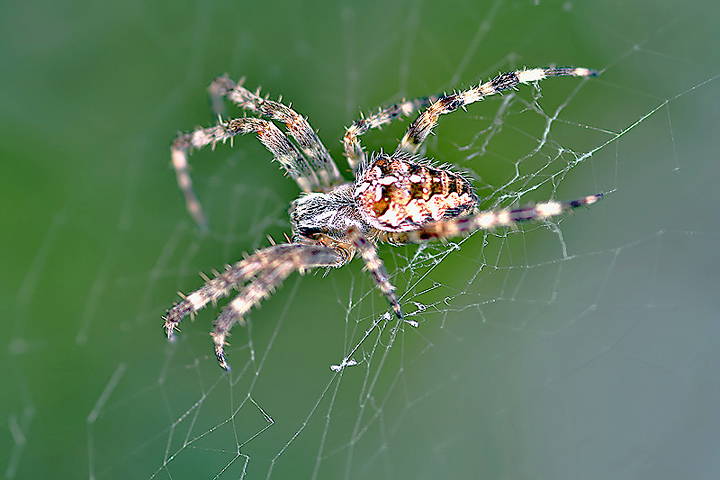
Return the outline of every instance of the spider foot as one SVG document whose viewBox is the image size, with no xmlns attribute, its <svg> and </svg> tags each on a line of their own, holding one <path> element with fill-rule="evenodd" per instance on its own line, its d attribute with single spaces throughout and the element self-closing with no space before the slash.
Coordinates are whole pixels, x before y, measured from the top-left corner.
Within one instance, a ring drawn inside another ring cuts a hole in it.
<svg viewBox="0 0 720 480">
<path fill-rule="evenodd" d="M 403 320 L 404 316 L 402 312 L 401 307 L 396 297 L 391 299 L 389 299 L 392 308 L 396 316 L 399 320 Z M 393 297 L 395 297 L 394 294 Z"/>
<path fill-rule="evenodd" d="M 226 360 L 224 348 L 228 343 L 224 341 L 227 334 L 221 333 L 211 332 L 211 336 L 215 345 L 214 349 L 215 351 L 216 357 L 220 366 L 223 370 L 230 371 L 230 367 Z"/>
<path fill-rule="evenodd" d="M 179 332 L 181 330 L 178 327 L 178 322 L 172 320 L 166 316 L 162 317 L 165 322 L 163 327 L 165 331 L 167 337 L 169 341 L 174 341 L 176 337 L 175 336 L 174 332 L 177 331 Z"/>
<path fill-rule="evenodd" d="M 223 348 L 223 346 L 217 346 L 216 344 L 215 349 L 216 357 L 221 368 L 226 371 L 230 371 L 231 370 L 229 365 L 226 360 Z"/>
<path fill-rule="evenodd" d="M 174 331 L 180 331 L 178 325 L 183 318 L 194 313 L 192 302 L 187 299 L 187 297 L 183 296 L 183 301 L 177 303 L 167 311 L 166 315 L 162 317 L 164 321 L 164 328 L 167 338 L 172 341 L 175 338 Z"/>
</svg>

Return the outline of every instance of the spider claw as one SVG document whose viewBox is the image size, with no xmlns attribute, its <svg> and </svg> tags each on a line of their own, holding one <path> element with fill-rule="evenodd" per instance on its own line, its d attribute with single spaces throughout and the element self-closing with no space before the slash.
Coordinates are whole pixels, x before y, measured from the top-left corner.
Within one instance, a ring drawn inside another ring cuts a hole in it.
<svg viewBox="0 0 720 480">
<path fill-rule="evenodd" d="M 226 360 L 222 345 L 216 345 L 215 348 L 216 357 L 221 368 L 226 371 L 230 371 L 230 367 Z"/>
<path fill-rule="evenodd" d="M 221 334 L 213 332 L 209 335 L 212 337 L 214 344 L 214 348 L 217 360 L 221 368 L 229 372 L 230 367 L 226 360 L 224 349 L 225 345 L 229 345 L 225 340 L 226 335 Z"/>
<path fill-rule="evenodd" d="M 176 322 L 169 320 L 166 316 L 162 316 L 163 320 L 165 320 L 165 324 L 163 326 L 166 335 L 169 341 L 175 341 L 176 335 L 175 337 L 174 331 L 180 331 Z"/>
</svg>

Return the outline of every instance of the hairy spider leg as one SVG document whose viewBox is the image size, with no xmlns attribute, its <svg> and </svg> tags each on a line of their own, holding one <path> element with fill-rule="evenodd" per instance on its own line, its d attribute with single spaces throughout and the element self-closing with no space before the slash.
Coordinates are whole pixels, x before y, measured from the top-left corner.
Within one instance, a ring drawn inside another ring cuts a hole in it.
<svg viewBox="0 0 720 480">
<path fill-rule="evenodd" d="M 565 76 L 585 77 L 598 75 L 597 71 L 585 68 L 565 67 L 554 67 L 550 68 L 538 68 L 504 73 L 485 83 L 461 92 L 441 97 L 424 111 L 420 115 L 411 125 L 397 148 L 396 153 L 400 152 L 415 153 L 437 123 L 440 115 L 452 112 L 460 108 L 481 100 L 488 96 L 500 93 L 505 90 L 512 89 L 521 84 L 525 84 L 542 80 L 548 77 Z"/>
<path fill-rule="evenodd" d="M 221 367 L 226 370 L 230 369 L 225 357 L 224 348 L 226 344 L 226 339 L 235 323 L 244 324 L 244 316 L 264 299 L 269 297 L 274 291 L 292 272 L 317 267 L 337 267 L 345 264 L 345 257 L 332 248 L 322 245 L 292 244 L 283 244 L 260 250 L 247 259 L 257 261 L 262 264 L 248 284 L 239 289 L 239 293 L 225 308 L 221 314 L 215 321 L 213 330 L 211 334 L 215 347 L 216 357 Z"/>
<path fill-rule="evenodd" d="M 179 323 L 189 315 L 193 315 L 206 306 L 211 302 L 215 303 L 220 299 L 227 296 L 265 268 L 269 263 L 293 250 L 303 249 L 303 246 L 292 244 L 283 244 L 272 246 L 256 252 L 231 266 L 227 266 L 225 272 L 217 273 L 215 278 L 209 279 L 203 276 L 206 283 L 200 288 L 187 295 L 181 295 L 184 299 L 171 307 L 163 318 L 165 322 L 164 327 L 168 338 L 172 339 Z"/>
<path fill-rule="evenodd" d="M 282 165 L 288 171 L 292 170 L 300 173 L 299 178 L 293 177 L 296 182 L 302 191 L 306 192 L 321 191 L 320 181 L 317 175 L 308 161 L 297 149 L 294 145 L 291 144 L 298 154 L 292 158 L 288 158 L 288 162 Z M 214 112 L 221 116 L 224 107 L 224 100 L 227 95 L 239 86 L 237 84 L 225 75 L 217 78 L 208 88 Z M 242 83 L 244 79 L 239 82 Z"/>
<path fill-rule="evenodd" d="M 358 228 L 353 226 L 348 229 L 347 235 L 350 242 L 357 250 L 360 256 L 365 263 L 367 270 L 371 273 L 376 284 L 380 290 L 386 297 L 398 319 L 402 319 L 403 317 L 400 304 L 395 293 L 395 286 L 390 282 L 389 275 L 383 264 L 382 260 L 379 256 L 375 245 L 366 238 Z"/>
<path fill-rule="evenodd" d="M 602 198 L 604 194 L 600 193 L 567 202 L 560 202 L 554 201 L 539 203 L 515 209 L 492 210 L 480 212 L 472 215 L 430 223 L 412 231 L 390 234 L 394 243 L 421 243 L 429 240 L 450 238 L 473 232 L 477 230 L 489 230 L 499 227 L 513 226 L 518 223 L 528 221 L 542 221 L 579 207 L 592 205 Z"/>
<path fill-rule="evenodd" d="M 302 190 L 308 192 L 318 185 L 318 180 L 314 173 L 309 167 L 303 170 L 303 162 L 307 164 L 302 155 L 277 126 L 267 120 L 250 117 L 222 121 L 214 127 L 200 128 L 191 133 L 181 133 L 174 141 L 171 147 L 172 162 L 176 173 L 178 184 L 185 198 L 187 210 L 195 221 L 203 230 L 207 230 L 208 223 L 199 201 L 193 189 L 190 175 L 188 169 L 188 156 L 194 151 L 209 145 L 213 147 L 219 142 L 225 142 L 237 135 L 253 132 L 257 134 L 259 139 L 285 169 L 291 178 L 295 180 Z"/>
<path fill-rule="evenodd" d="M 212 97 L 226 96 L 234 103 L 244 109 L 283 123 L 287 126 L 288 132 L 295 140 L 304 154 L 309 160 L 321 183 L 320 188 L 314 191 L 327 191 L 330 187 L 343 181 L 338 169 L 335 163 L 315 132 L 304 117 L 288 106 L 259 96 L 259 88 L 254 94 L 242 86 L 242 81 L 236 83 L 226 75 L 217 78 L 209 88 Z"/>
<path fill-rule="evenodd" d="M 366 160 L 365 153 L 360 142 L 359 136 L 364 134 L 371 129 L 379 129 L 383 126 L 401 117 L 408 117 L 415 112 L 419 111 L 438 100 L 440 96 L 429 96 L 403 102 L 382 108 L 374 114 L 368 117 L 362 116 L 347 128 L 343 140 L 345 155 L 349 165 L 353 171 L 357 174 L 358 169 L 362 170 L 361 166 L 365 164 Z"/>
</svg>

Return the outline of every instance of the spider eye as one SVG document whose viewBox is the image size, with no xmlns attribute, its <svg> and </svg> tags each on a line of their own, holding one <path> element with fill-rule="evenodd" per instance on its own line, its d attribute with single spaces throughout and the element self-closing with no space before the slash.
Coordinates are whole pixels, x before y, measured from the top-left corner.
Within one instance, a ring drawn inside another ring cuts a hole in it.
<svg viewBox="0 0 720 480">
<path fill-rule="evenodd" d="M 324 234 L 326 232 L 322 229 L 318 228 L 302 227 L 300 227 L 298 231 L 298 232 L 301 236 L 313 239 L 316 239 L 320 234 Z"/>
</svg>

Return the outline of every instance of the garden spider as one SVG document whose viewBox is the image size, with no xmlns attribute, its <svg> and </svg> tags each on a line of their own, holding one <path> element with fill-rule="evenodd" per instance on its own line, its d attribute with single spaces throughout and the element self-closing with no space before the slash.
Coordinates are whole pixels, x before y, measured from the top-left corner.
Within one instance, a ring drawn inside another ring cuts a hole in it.
<svg viewBox="0 0 720 480">
<path fill-rule="evenodd" d="M 603 194 L 590 195 L 570 202 L 551 201 L 515 209 L 479 211 L 479 200 L 470 182 L 460 174 L 418 156 L 418 149 L 437 123 L 439 116 L 506 90 L 554 76 L 584 77 L 597 75 L 596 71 L 584 68 L 555 67 L 520 70 L 502 74 L 487 82 L 457 93 L 408 101 L 382 109 L 372 116 L 355 121 L 345 132 L 344 152 L 355 179 L 349 183 L 342 178 L 335 163 L 305 118 L 286 105 L 261 97 L 225 76 L 217 78 L 208 88 L 215 106 L 226 97 L 245 110 L 266 118 L 250 117 L 222 120 L 215 126 L 180 134 L 171 145 L 172 162 L 190 214 L 202 228 L 207 228 L 207 222 L 193 189 L 188 170 L 188 156 L 192 151 L 232 139 L 239 134 L 254 132 L 303 192 L 290 206 L 292 239 L 257 251 L 217 274 L 198 289 L 170 308 L 164 318 L 166 335 L 171 339 L 181 320 L 236 290 L 240 291 L 215 321 L 212 336 L 217 360 L 222 368 L 229 370 L 224 351 L 227 336 L 235 323 L 244 323 L 243 317 L 293 272 L 318 267 L 342 267 L 358 254 L 398 318 L 402 318 L 401 307 L 393 285 L 376 249 L 378 241 L 396 245 L 442 239 L 530 220 L 543 220 L 574 208 L 595 203 Z M 411 125 L 393 154 L 377 153 L 367 157 L 360 143 L 359 136 L 403 116 L 423 110 Z M 285 124 L 296 145 L 271 120 Z"/>
</svg>

